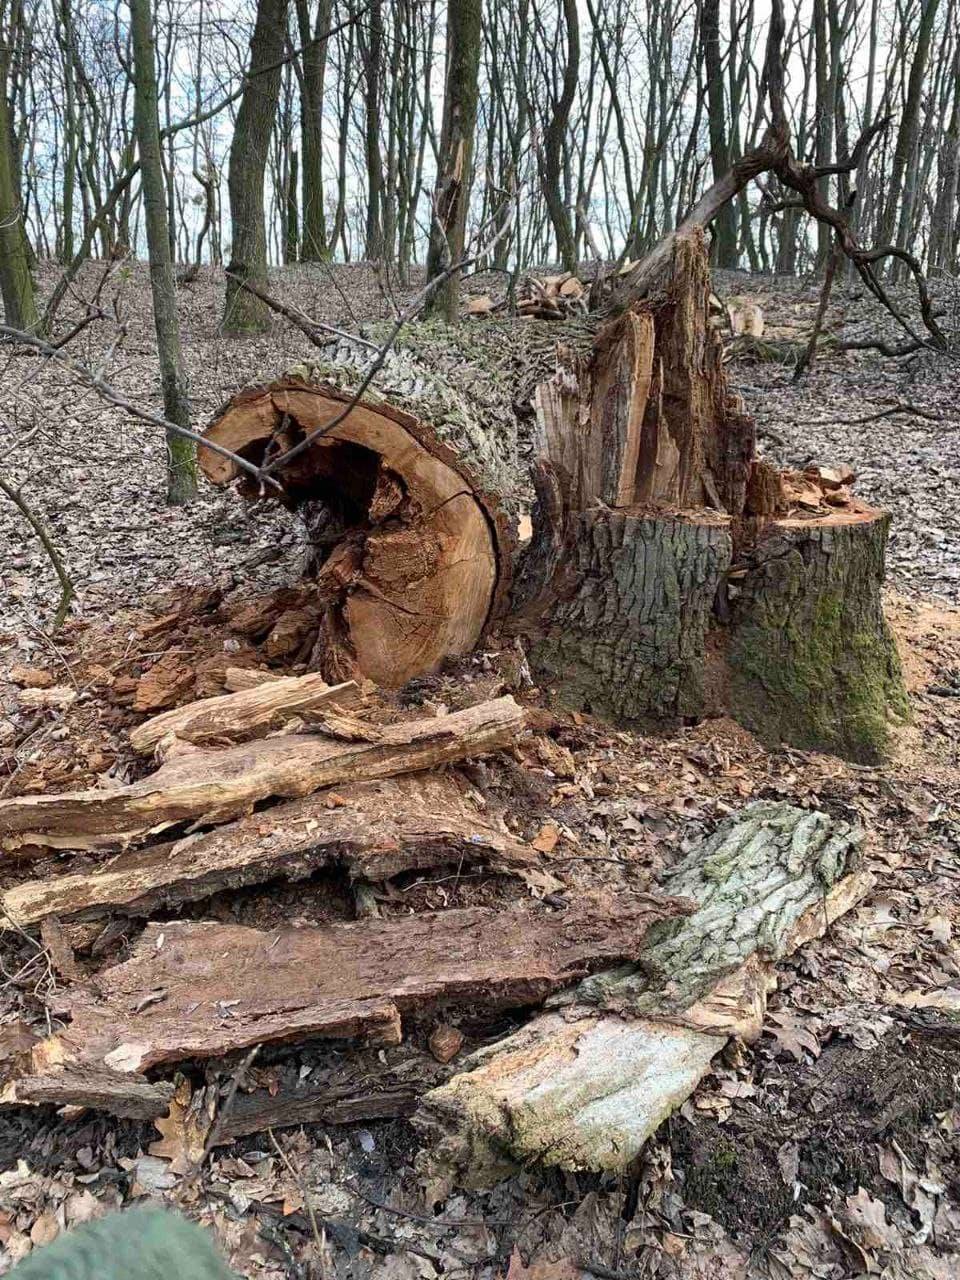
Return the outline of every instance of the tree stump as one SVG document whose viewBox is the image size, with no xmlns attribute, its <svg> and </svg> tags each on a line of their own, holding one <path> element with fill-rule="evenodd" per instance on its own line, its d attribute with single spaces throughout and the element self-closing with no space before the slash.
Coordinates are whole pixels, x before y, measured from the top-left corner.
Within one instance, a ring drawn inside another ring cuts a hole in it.
<svg viewBox="0 0 960 1280">
<path fill-rule="evenodd" d="M 467 407 L 450 387 L 402 352 L 389 358 L 372 391 L 344 416 L 370 352 L 358 343 L 340 342 L 325 365 L 300 366 L 268 385 L 249 388 L 231 399 L 205 431 L 206 437 L 260 466 L 318 432 L 308 449 L 278 471 L 286 504 L 306 511 L 311 528 L 323 531 L 317 562 L 318 630 L 310 664 L 337 682 L 359 674 L 391 688 L 436 667 L 444 657 L 468 653 L 501 610 L 511 578 L 513 539 L 504 511 L 516 482 L 515 437 L 496 438 L 476 425 Z M 221 486 L 238 479 L 247 494 L 261 496 L 231 460 L 202 449 L 199 462 L 208 479 Z"/>
<path fill-rule="evenodd" d="M 709 325 L 709 277 L 701 232 L 672 237 L 672 254 L 659 256 L 641 297 L 600 332 L 587 359 L 561 349 L 554 374 L 536 394 L 539 465 L 533 539 L 515 582 L 513 627 L 525 635 L 533 674 L 566 706 L 617 719 L 656 720 L 731 714 L 767 742 L 830 750 L 865 762 L 883 757 L 890 724 L 908 713 L 895 645 L 883 617 L 881 595 L 888 516 L 859 504 L 837 483 L 780 474 L 754 457 L 754 427 L 727 388 L 718 337 Z"/>
</svg>

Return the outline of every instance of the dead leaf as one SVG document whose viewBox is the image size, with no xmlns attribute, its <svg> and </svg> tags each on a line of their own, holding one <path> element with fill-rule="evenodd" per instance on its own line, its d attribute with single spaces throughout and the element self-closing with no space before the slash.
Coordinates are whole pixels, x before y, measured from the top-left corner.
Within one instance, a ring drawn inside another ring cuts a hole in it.
<svg viewBox="0 0 960 1280">
<path fill-rule="evenodd" d="M 898 1232 L 887 1223 L 885 1206 L 881 1200 L 871 1196 L 865 1188 L 859 1187 L 855 1194 L 846 1197 L 844 1217 L 846 1224 L 862 1246 L 869 1249 L 881 1250 L 895 1248 L 899 1241 Z"/>
<path fill-rule="evenodd" d="M 213 1089 L 200 1089 L 193 1093 L 190 1083 L 182 1074 L 175 1077 L 175 1090 L 167 1116 L 161 1117 L 154 1122 L 162 1137 L 148 1147 L 149 1155 L 170 1161 L 170 1172 L 185 1175 L 197 1166 L 203 1155 L 207 1137 L 213 1121 L 215 1098 Z"/>
<path fill-rule="evenodd" d="M 550 822 L 542 826 L 538 834 L 531 842 L 532 847 L 538 851 L 545 854 L 551 853 L 558 843 L 560 833 L 557 827 Z"/>
<path fill-rule="evenodd" d="M 56 1213 L 53 1209 L 46 1209 L 34 1222 L 30 1229 L 30 1239 L 35 1248 L 51 1243 L 60 1233 L 60 1226 Z"/>
<path fill-rule="evenodd" d="M 820 1055 L 820 1044 L 816 1036 L 805 1023 L 803 1016 L 788 1010 L 781 1010 L 775 1013 L 768 1014 L 768 1022 L 774 1025 L 764 1027 L 764 1034 L 772 1037 L 775 1042 L 777 1055 L 786 1054 L 798 1062 L 802 1061 L 804 1051 L 808 1051 L 815 1060 Z"/>
</svg>

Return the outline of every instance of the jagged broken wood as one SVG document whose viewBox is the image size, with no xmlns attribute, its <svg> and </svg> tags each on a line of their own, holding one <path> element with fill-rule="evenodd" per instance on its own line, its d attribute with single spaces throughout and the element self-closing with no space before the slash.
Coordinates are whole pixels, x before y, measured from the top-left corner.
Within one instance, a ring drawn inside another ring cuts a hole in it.
<svg viewBox="0 0 960 1280">
<path fill-rule="evenodd" d="M 524 727 L 524 711 L 508 695 L 442 716 L 383 726 L 377 742 L 347 742 L 319 733 L 279 736 L 218 751 L 195 751 L 172 759 L 149 777 L 118 789 L 20 797 L 0 802 L 0 849 L 18 853 L 41 847 L 76 849 L 123 844 L 186 819 L 209 825 L 227 822 L 250 812 L 256 803 L 269 797 L 293 798 L 342 782 L 376 779 L 430 768 L 508 745 Z"/>
<path fill-rule="evenodd" d="M 904 719 L 906 703 L 898 657 L 880 605 L 888 516 L 838 494 L 816 511 L 792 512 L 778 472 L 755 458 L 754 426 L 727 385 L 719 336 L 709 324 L 709 277 L 702 233 L 697 229 L 670 235 L 641 296 L 597 335 L 589 356 L 561 349 L 555 374 L 537 389 L 537 498 L 532 544 L 518 571 L 509 626 L 525 636 L 534 675 L 566 706 L 616 719 L 676 718 L 731 714 L 767 741 L 831 750 L 868 762 L 883 757 L 890 723 Z"/>
<path fill-rule="evenodd" d="M 435 1178 L 485 1185 L 519 1165 L 536 1161 L 569 1169 L 625 1170 L 663 1119 L 691 1093 L 730 1034 L 752 1041 L 760 1035 L 768 993 L 776 984 L 775 963 L 824 931 L 870 889 L 872 876 L 851 866 L 863 834 L 845 822 L 783 803 L 758 802 L 723 822 L 717 832 L 663 878 L 663 891 L 683 894 L 699 904 L 693 914 L 652 930 L 637 966 L 592 977 L 562 1001 L 564 1008 L 538 1016 L 522 1030 L 468 1060 L 464 1071 L 426 1097 L 415 1121 L 429 1141 L 429 1168 Z"/>
<path fill-rule="evenodd" d="M 64 1029 L 33 1048 L 33 1076 L 61 1075 L 73 1090 L 85 1070 L 137 1077 L 150 1068 L 187 1059 L 216 1057 L 254 1045 L 313 1037 L 362 1039 L 389 1044 L 400 1043 L 403 1017 L 422 1014 L 445 1003 L 492 1009 L 531 1005 L 598 968 L 638 956 L 645 932 L 657 922 L 690 908 L 684 900 L 637 895 L 626 899 L 588 898 L 561 912 L 533 902 L 502 911 L 474 908 L 310 928 L 284 928 L 265 932 L 241 926 L 187 922 L 149 923 L 126 961 L 55 997 L 55 1015 L 69 1020 Z"/>
<path fill-rule="evenodd" d="M 295 881 L 327 867 L 342 867 L 352 878 L 377 882 L 411 870 L 441 865 L 483 862 L 495 870 L 521 871 L 537 861 L 536 851 L 499 828 L 476 808 L 464 784 L 453 773 L 424 773 L 339 787 L 333 798 L 324 791 L 274 807 L 215 830 L 121 855 L 100 872 L 29 880 L 6 890 L 0 898 L 3 914 L 23 929 L 48 917 L 92 919 L 109 911 L 142 917 L 160 908 L 198 900 L 225 889 L 261 883 L 277 877 Z"/>
<path fill-rule="evenodd" d="M 357 682 L 349 681 L 330 686 L 316 672 L 301 676 L 259 682 L 246 689 L 195 701 L 153 717 L 130 731 L 130 743 L 139 754 L 150 755 L 168 735 L 196 744 L 261 736 L 304 714 L 325 706 L 347 707 L 359 699 Z"/>
</svg>

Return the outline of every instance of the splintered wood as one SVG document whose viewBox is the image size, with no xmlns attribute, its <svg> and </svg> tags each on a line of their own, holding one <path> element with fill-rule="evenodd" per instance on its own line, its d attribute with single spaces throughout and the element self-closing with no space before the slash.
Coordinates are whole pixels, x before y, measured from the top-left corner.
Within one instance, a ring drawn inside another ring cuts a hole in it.
<svg viewBox="0 0 960 1280">
<path fill-rule="evenodd" d="M 690 909 L 685 900 L 640 896 L 587 899 L 562 912 L 534 902 L 503 911 L 477 908 L 306 929 L 287 928 L 266 932 L 234 925 L 180 922 L 148 925 L 128 960 L 67 991 L 56 1012 L 70 1021 L 65 1030 L 34 1047 L 35 1076 L 61 1076 L 76 1099 L 78 1075 L 86 1071 L 126 1074 L 185 1059 L 217 1056 L 256 1044 L 310 1037 L 361 1037 L 389 1044 L 399 1043 L 403 1018 L 449 1003 L 492 1009 L 534 1004 L 596 969 L 638 957 L 645 932 L 655 923 Z"/>
<path fill-rule="evenodd" d="M 347 742 L 322 734 L 285 735 L 211 752 L 196 751 L 173 759 L 145 779 L 115 790 L 18 797 L 0 802 L 0 847 L 10 852 L 45 846 L 64 849 L 118 845 L 183 820 L 194 819 L 206 824 L 224 823 L 249 813 L 257 802 L 270 797 L 297 797 L 341 782 L 366 780 L 417 771 L 508 745 L 524 726 L 524 712 L 509 695 L 440 717 L 384 726 L 377 742 Z"/>
<path fill-rule="evenodd" d="M 215 830 L 128 854 L 100 872 L 28 881 L 7 890 L 0 899 L 4 913 L 23 928 L 49 917 L 93 917 L 114 909 L 130 915 L 146 915 L 160 907 L 197 900 L 224 889 L 266 882 L 270 878 L 301 879 L 324 867 L 341 866 L 354 878 L 380 882 L 409 870 L 449 863 L 466 864 L 481 861 L 498 870 L 520 870 L 537 861 L 536 852 L 487 820 L 470 800 L 465 787 L 453 774 L 427 774 L 341 786 L 333 800 L 322 792 L 271 808 Z"/>
<path fill-rule="evenodd" d="M 300 677 L 288 677 L 254 683 L 248 688 L 216 697 L 199 700 L 158 715 L 130 731 L 131 746 L 140 754 L 151 754 L 169 735 L 196 744 L 222 740 L 261 736 L 295 718 L 324 706 L 346 707 L 359 698 L 357 682 L 350 681 L 331 686 L 314 672 Z"/>
</svg>

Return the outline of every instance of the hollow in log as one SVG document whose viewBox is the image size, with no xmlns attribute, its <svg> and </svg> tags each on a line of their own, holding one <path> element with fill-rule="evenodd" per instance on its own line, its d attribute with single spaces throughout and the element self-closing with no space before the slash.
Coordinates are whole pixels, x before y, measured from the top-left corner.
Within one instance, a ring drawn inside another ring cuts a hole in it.
<svg viewBox="0 0 960 1280">
<path fill-rule="evenodd" d="M 466 402 L 407 355 L 391 354 L 372 391 L 351 408 L 351 389 L 371 352 L 344 342 L 323 366 L 302 366 L 268 385 L 242 391 L 225 406 L 204 433 L 207 438 L 262 466 L 311 437 L 309 447 L 276 472 L 288 505 L 305 509 L 315 536 L 319 625 L 311 665 L 333 682 L 361 675 L 385 687 L 396 687 L 436 667 L 445 657 L 469 652 L 501 610 L 512 572 L 512 534 L 501 504 L 517 481 L 508 448 L 474 425 Z M 201 449 L 199 462 L 208 479 L 221 486 L 239 478 L 239 469 L 229 459 Z"/>
</svg>

